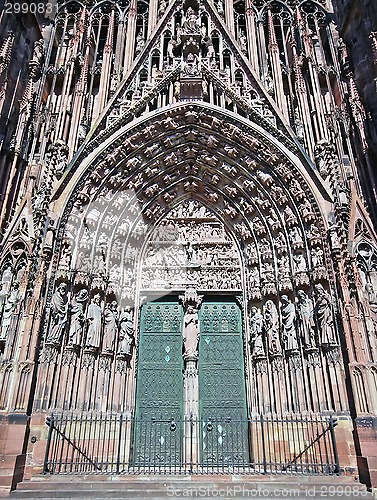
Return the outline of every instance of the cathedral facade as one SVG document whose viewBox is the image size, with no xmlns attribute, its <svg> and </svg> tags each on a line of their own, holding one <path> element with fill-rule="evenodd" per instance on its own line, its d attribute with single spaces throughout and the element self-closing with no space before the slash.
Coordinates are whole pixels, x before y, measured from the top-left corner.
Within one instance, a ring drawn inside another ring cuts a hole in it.
<svg viewBox="0 0 377 500">
<path fill-rule="evenodd" d="M 0 255 L 0 425 L 3 483 L 14 487 L 19 480 L 43 473 L 184 473 L 303 474 L 356 476 L 367 485 L 377 487 L 377 241 L 372 219 L 375 213 L 373 160 L 368 113 L 360 97 L 347 47 L 339 33 L 333 2 L 329 0 L 115 0 L 70 0 L 15 14 L 5 2 L 1 19 L 0 74 L 1 206 L 2 228 Z M 376 55 L 374 34 L 370 39 L 372 55 Z"/>
</svg>

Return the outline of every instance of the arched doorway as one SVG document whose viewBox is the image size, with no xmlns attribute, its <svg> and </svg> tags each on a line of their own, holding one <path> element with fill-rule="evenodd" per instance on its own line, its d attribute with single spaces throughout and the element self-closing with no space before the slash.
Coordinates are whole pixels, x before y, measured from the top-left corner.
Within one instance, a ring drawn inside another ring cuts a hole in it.
<svg viewBox="0 0 377 500">
<path fill-rule="evenodd" d="M 332 269 L 328 257 L 330 253 L 322 210 L 328 201 L 327 194 L 308 167 L 288 148 L 259 127 L 229 113 L 225 116 L 202 103 L 176 105 L 167 112 L 159 110 L 154 117 L 140 118 L 137 125 L 117 131 L 112 143 L 102 145 L 101 153 L 83 163 L 75 181 L 70 179 L 72 193 L 67 199 L 59 227 L 47 297 L 53 299 L 46 306 L 35 406 L 38 411 L 58 410 L 121 415 L 119 422 L 134 423 L 139 399 L 136 388 L 139 359 L 136 355 L 144 306 L 169 295 L 181 309 L 177 316 L 183 318 L 186 304 L 178 298 L 192 288 L 206 300 L 215 297 L 213 305 L 228 299 L 230 308 L 236 304 L 241 314 L 243 351 L 237 358 L 244 360 L 247 421 L 258 419 L 249 439 L 240 439 L 248 444 L 261 443 L 261 418 L 280 419 L 278 428 L 289 425 L 284 415 L 298 415 L 302 412 L 342 411 L 346 404 L 341 369 L 336 314 L 330 303 Z M 72 336 L 73 318 L 63 315 L 63 324 L 57 324 L 52 305 L 69 303 L 82 310 L 86 322 L 97 318 L 98 334 L 94 342 L 85 320 L 81 327 L 81 335 Z M 121 445 L 126 471 L 136 451 L 130 447 L 136 440 L 131 427 Z M 324 336 L 323 317 L 312 321 L 316 300 L 327 310 L 332 338 Z M 193 223 L 205 236 L 202 245 L 186 237 Z M 268 436 L 276 452 L 281 441 L 281 430 Z M 196 435 L 198 461 L 204 440 L 201 428 Z M 183 403 L 178 402 L 177 418 L 185 417 Z M 184 360 L 177 347 L 177 365 L 185 369 Z M 299 449 L 307 438 L 299 425 Z M 257 454 L 261 465 L 268 459 L 262 448 Z M 286 443 L 287 463 L 296 456 Z M 183 442 L 179 457 L 186 457 L 187 444 Z M 135 340 L 126 345 L 127 327 Z M 176 328 L 174 335 L 182 341 L 183 331 Z M 177 394 L 186 391 L 183 386 L 177 386 Z M 216 443 L 225 436 L 219 430 Z M 327 425 L 329 421 L 320 419 L 319 426 Z M 221 231 L 225 240 L 215 241 Z M 202 418 L 208 424 L 209 415 Z M 152 244 L 156 235 L 158 245 Z"/>
<path fill-rule="evenodd" d="M 245 378 L 245 327 L 242 320 L 242 259 L 235 240 L 218 216 L 198 201 L 191 198 L 181 202 L 156 225 L 146 246 L 141 264 L 140 292 L 145 302 L 141 308 L 137 382 L 135 407 L 134 462 L 138 466 L 154 464 L 171 467 L 191 461 L 197 464 L 226 465 L 237 457 L 238 462 L 247 463 L 248 441 Z"/>
</svg>

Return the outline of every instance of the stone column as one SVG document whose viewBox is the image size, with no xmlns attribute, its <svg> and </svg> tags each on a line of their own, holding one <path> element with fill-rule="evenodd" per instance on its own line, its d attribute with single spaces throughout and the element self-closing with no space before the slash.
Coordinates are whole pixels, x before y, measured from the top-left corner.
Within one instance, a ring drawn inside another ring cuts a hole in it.
<svg viewBox="0 0 377 500">
<path fill-rule="evenodd" d="M 184 357 L 185 366 L 183 375 L 184 405 L 184 459 L 186 464 L 197 464 L 199 460 L 199 392 L 198 367 L 198 356 L 194 355 L 189 355 Z"/>
<path fill-rule="evenodd" d="M 279 107 L 287 121 L 289 121 L 289 118 L 286 98 L 284 94 L 284 88 L 279 52 L 279 48 L 276 37 L 271 10 L 268 10 L 268 22 L 269 44 L 269 51 L 272 73 L 274 84 L 275 99 Z"/>
<path fill-rule="evenodd" d="M 158 8 L 158 0 L 150 0 L 149 5 L 149 11 L 148 26 L 147 37 L 149 38 L 156 25 L 158 20 L 157 16 Z"/>
<path fill-rule="evenodd" d="M 246 31 L 247 31 L 248 49 L 249 59 L 252 66 L 259 76 L 259 70 L 258 53 L 256 41 L 256 37 L 255 14 L 253 8 L 253 0 L 246 0 L 245 5 Z"/>
<path fill-rule="evenodd" d="M 131 65 L 133 61 L 134 57 L 135 43 L 136 30 L 137 10 L 137 4 L 136 0 L 132 0 L 130 5 L 128 17 L 127 31 L 126 36 L 126 43 L 123 68 L 125 74 Z"/>
<path fill-rule="evenodd" d="M 225 0 L 225 20 L 229 30 L 232 34 L 233 35 L 235 34 L 234 19 L 234 9 L 233 0 Z"/>
</svg>

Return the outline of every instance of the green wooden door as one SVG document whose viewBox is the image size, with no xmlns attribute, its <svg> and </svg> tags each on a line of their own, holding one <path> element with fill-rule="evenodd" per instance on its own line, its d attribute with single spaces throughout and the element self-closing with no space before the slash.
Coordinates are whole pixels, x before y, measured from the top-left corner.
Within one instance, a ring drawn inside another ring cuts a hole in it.
<svg viewBox="0 0 377 500">
<path fill-rule="evenodd" d="M 157 302 L 145 304 L 142 308 L 140 326 L 140 337 L 138 359 L 138 367 L 133 457 L 134 465 L 153 467 L 170 466 L 179 465 L 182 460 L 182 411 L 183 381 L 182 372 L 183 368 L 182 351 L 182 308 L 176 299 L 171 301 Z"/>
<path fill-rule="evenodd" d="M 241 311 L 236 302 L 230 299 L 219 300 L 208 300 L 203 303 L 200 310 L 199 383 L 201 433 L 201 460 L 203 464 L 220 465 L 224 466 L 234 464 L 245 465 L 248 461 L 248 431 L 246 405 L 246 400 Z"/>
</svg>

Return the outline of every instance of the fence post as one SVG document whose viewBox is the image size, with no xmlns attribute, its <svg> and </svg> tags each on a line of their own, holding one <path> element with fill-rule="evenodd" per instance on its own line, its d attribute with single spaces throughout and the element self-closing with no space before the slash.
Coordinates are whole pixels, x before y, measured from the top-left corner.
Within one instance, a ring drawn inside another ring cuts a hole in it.
<svg viewBox="0 0 377 500">
<path fill-rule="evenodd" d="M 119 417 L 119 426 L 118 443 L 117 456 L 117 460 L 116 471 L 118 475 L 120 471 L 120 462 L 121 444 L 122 432 L 123 418 L 123 414 L 121 413 Z"/>
<path fill-rule="evenodd" d="M 261 434 L 262 442 L 263 462 L 263 474 L 265 474 L 267 473 L 267 469 L 266 450 L 265 441 L 264 422 L 264 418 L 262 413 L 261 416 L 260 420 L 261 424 Z"/>
<path fill-rule="evenodd" d="M 330 416 L 330 423 L 329 421 L 330 428 L 331 438 L 334 455 L 334 459 L 335 463 L 334 473 L 339 474 L 340 474 L 340 470 L 339 459 L 336 441 L 334 428 L 338 423 L 337 418 L 335 417 Z"/>
<path fill-rule="evenodd" d="M 45 474 L 51 471 L 48 470 L 48 462 L 51 443 L 52 433 L 54 426 L 53 414 L 51 414 L 51 417 L 46 417 L 46 423 L 49 427 L 49 431 L 48 432 L 46 448 L 44 460 L 43 471 L 44 475 Z"/>
</svg>

